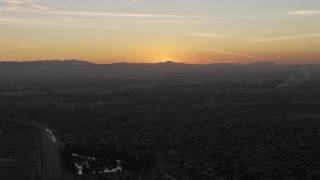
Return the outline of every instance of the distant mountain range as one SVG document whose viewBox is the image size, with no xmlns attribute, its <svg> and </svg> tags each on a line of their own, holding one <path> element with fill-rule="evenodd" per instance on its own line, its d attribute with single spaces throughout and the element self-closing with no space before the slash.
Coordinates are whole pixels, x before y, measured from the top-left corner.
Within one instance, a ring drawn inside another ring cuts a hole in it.
<svg viewBox="0 0 320 180">
<path fill-rule="evenodd" d="M 268 62 L 260 62 L 249 64 L 187 64 L 168 61 L 169 62 L 151 63 L 125 63 L 103 64 L 96 64 L 84 61 L 76 60 L 66 60 L 62 61 L 58 60 L 46 60 L 42 61 L 14 62 L 0 62 L 0 80 L 25 79 L 53 79 L 96 78 L 101 79 L 134 78 L 201 78 L 224 77 L 262 77 L 287 76 L 302 71 L 318 75 L 320 74 L 320 64 L 287 65 L 279 65 Z"/>
</svg>

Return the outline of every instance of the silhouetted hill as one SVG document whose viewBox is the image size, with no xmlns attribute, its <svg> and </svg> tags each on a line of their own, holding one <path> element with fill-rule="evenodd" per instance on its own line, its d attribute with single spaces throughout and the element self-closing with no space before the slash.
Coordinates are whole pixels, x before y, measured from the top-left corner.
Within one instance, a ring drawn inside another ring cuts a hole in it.
<svg viewBox="0 0 320 180">
<path fill-rule="evenodd" d="M 16 61 L 4 62 L 0 62 L 0 64 L 13 65 L 18 65 L 22 64 L 27 65 L 33 65 L 31 66 L 38 65 L 89 65 L 94 63 L 92 63 L 87 61 L 71 59 L 72 60 L 46 60 L 30 61 L 26 61 L 20 62 Z"/>
<path fill-rule="evenodd" d="M 171 62 L 151 63 L 126 63 L 104 64 L 96 64 L 84 61 L 74 60 L 67 60 L 63 61 L 55 60 L 49 61 L 39 61 L 17 62 L 0 62 L 0 80 L 9 80 L 18 79 L 22 80 L 27 79 L 32 79 L 36 80 L 43 79 L 73 79 L 84 78 L 88 79 L 93 78 L 100 79 L 113 78 L 111 79 L 126 78 L 200 78 L 223 77 L 268 77 L 281 76 L 286 77 L 299 71 L 309 72 L 313 74 L 319 74 L 320 70 L 320 64 L 290 65 L 278 65 L 273 63 L 263 62 L 248 64 L 188 64 Z"/>
</svg>

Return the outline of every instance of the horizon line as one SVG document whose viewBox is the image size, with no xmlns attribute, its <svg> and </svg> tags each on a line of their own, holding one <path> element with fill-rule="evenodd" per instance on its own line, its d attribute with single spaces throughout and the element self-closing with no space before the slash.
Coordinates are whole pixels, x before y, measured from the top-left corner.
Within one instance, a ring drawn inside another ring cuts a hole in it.
<svg viewBox="0 0 320 180">
<path fill-rule="evenodd" d="M 44 59 L 42 60 L 10 60 L 8 61 L 4 60 L 0 60 L 0 63 L 21 63 L 40 62 L 52 62 L 56 61 L 61 62 L 75 61 L 92 64 L 99 65 L 104 65 L 123 64 L 152 64 L 171 63 L 176 64 L 195 65 L 204 65 L 223 64 L 231 64 L 229 65 L 236 64 L 248 65 L 257 64 L 261 64 L 266 63 L 264 64 L 284 65 L 301 65 L 316 64 L 320 64 L 315 62 L 313 64 L 312 62 L 308 63 L 279 63 L 271 61 L 262 61 L 246 62 L 248 63 L 242 62 L 222 62 L 202 63 L 191 63 L 176 61 L 170 61 L 148 62 L 127 62 L 123 61 L 107 63 L 99 63 L 92 61 L 88 60 L 70 59 Z"/>
</svg>

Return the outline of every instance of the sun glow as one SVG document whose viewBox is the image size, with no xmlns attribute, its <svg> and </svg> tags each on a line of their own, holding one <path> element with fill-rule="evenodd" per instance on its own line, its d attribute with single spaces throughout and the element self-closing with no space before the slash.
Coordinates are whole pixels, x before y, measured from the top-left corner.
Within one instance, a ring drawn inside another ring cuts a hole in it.
<svg viewBox="0 0 320 180">
<path fill-rule="evenodd" d="M 94 0 L 90 1 L 78 0 L 83 3 L 76 4 L 70 3 L 62 4 L 57 1 L 5 0 L 0 1 L 0 61 L 16 61 L 50 59 L 81 59 L 99 63 L 130 62 L 142 63 L 163 62 L 170 61 L 192 63 L 202 63 L 231 62 L 243 63 L 255 61 L 270 61 L 278 63 L 319 63 L 320 51 L 316 48 L 320 46 L 319 2 L 314 1 L 306 3 L 304 9 L 301 9 L 301 2 L 291 2 L 282 6 L 275 6 L 271 9 L 263 9 L 279 2 L 275 0 L 260 2 L 252 0 L 249 7 L 238 0 L 229 0 L 233 3 L 228 3 L 224 1 L 206 0 L 201 3 L 190 1 L 182 5 L 176 0 L 164 0 L 152 3 L 145 1 L 133 0 L 126 3 L 115 0 L 102 1 Z M 255 7 L 253 13 L 251 7 Z M 234 3 L 234 7 L 229 6 Z"/>
<path fill-rule="evenodd" d="M 177 62 L 177 60 L 174 56 L 166 55 L 168 54 L 164 54 L 159 56 L 158 55 L 157 61 L 159 62 L 163 62 L 172 61 Z"/>
</svg>

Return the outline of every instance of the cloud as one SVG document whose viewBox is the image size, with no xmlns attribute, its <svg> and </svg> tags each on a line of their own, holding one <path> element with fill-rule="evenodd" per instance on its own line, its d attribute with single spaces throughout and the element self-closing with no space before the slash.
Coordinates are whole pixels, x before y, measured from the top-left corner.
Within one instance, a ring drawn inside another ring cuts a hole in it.
<svg viewBox="0 0 320 180">
<path fill-rule="evenodd" d="M 11 5 L 4 8 L 7 10 L 13 11 L 17 9 L 19 7 L 16 5 Z"/>
<path fill-rule="evenodd" d="M 202 49 L 205 51 L 215 52 L 223 54 L 231 55 L 236 56 L 244 57 L 256 59 L 260 59 L 259 58 L 254 56 L 241 54 L 231 52 L 223 51 L 212 49 Z"/>
<path fill-rule="evenodd" d="M 131 20 L 111 19 L 103 19 L 104 24 L 102 23 L 97 24 L 88 26 L 88 25 L 76 23 L 71 23 L 61 22 L 59 21 L 55 23 L 54 22 L 50 23 L 47 22 L 42 20 L 33 21 L 28 19 L 20 18 L 21 19 L 13 18 L 9 18 L 3 19 L 5 18 L 0 18 L 0 24 L 17 25 L 22 25 L 22 26 L 35 24 L 34 25 L 54 26 L 60 26 L 88 28 L 97 28 L 101 29 L 102 28 L 106 28 L 105 24 L 104 23 L 118 23 L 135 24 L 181 24 L 190 23 L 188 24 L 195 23 L 201 23 L 203 22 L 191 21 L 185 21 L 173 20 L 169 21 L 163 20 L 143 20 L 145 19 L 139 20 Z"/>
<path fill-rule="evenodd" d="M 127 21 L 119 20 L 113 22 L 117 22 L 132 23 L 141 24 L 208 24 L 213 23 L 212 21 L 200 20 L 186 20 L 188 19 L 184 20 L 161 20 L 158 19 L 154 20 L 147 20 L 133 21 L 125 20 Z"/>
<path fill-rule="evenodd" d="M 290 14 L 302 16 L 313 16 L 320 15 L 320 10 L 301 10 L 297 11 L 287 12 Z"/>
<path fill-rule="evenodd" d="M 10 4 L 22 4 L 22 1 L 18 0 L 1 0 L 0 2 L 2 2 Z"/>
<path fill-rule="evenodd" d="M 131 18 L 129 17 L 138 18 L 182 18 L 183 16 L 168 14 L 151 14 L 125 13 L 105 12 L 75 11 L 52 11 L 54 10 L 48 11 L 36 11 L 38 10 L 42 10 L 51 9 L 50 7 L 38 5 L 39 4 L 31 4 L 28 6 L 33 8 L 19 7 L 17 8 L 13 10 L 13 9 L 5 7 L 0 7 L 0 11 L 12 11 L 26 13 L 31 13 L 38 14 L 36 13 L 46 14 L 51 15 L 49 14 L 56 15 L 60 15 L 81 16 L 87 16 L 106 17 L 126 17 Z"/>
<path fill-rule="evenodd" d="M 65 26 L 67 25 L 62 23 L 56 23 L 45 21 L 37 21 L 27 20 L 11 18 L 0 18 L 0 24 L 14 25 L 21 26 L 30 26 L 34 25 L 49 26 Z M 77 25 L 71 24 L 67 24 L 68 25 L 74 27 L 78 27 Z M 86 26 L 79 26 L 79 27 L 85 27 Z"/>
<path fill-rule="evenodd" d="M 289 40 L 300 39 L 316 37 L 320 37 L 320 33 L 310 33 L 308 34 L 292 35 L 275 36 L 263 37 L 259 37 L 248 39 L 251 41 L 256 42 L 260 42 L 264 43 L 269 42 L 276 42 Z"/>
<path fill-rule="evenodd" d="M 36 3 L 32 0 L 0 0 L 0 2 L 2 2 L 10 4 L 27 4 L 32 3 L 32 4 Z"/>
<path fill-rule="evenodd" d="M 50 7 L 46 6 L 44 6 L 38 3 L 33 0 L 0 0 L 0 2 L 6 3 L 8 5 L 0 8 L 0 10 L 5 11 L 18 11 L 23 9 L 28 10 L 26 9 L 33 10 L 31 9 L 42 10 L 46 10 L 51 9 Z"/>
<path fill-rule="evenodd" d="M 147 24 L 209 24 L 214 23 L 214 21 L 201 18 L 193 16 L 189 16 L 170 14 L 156 14 L 134 13 L 129 13 L 107 12 L 80 11 L 60 11 L 54 10 L 49 7 L 43 6 L 36 4 L 31 4 L 27 6 L 29 7 L 25 7 L 13 5 L 5 7 L 0 7 L 0 11 L 7 12 L 25 13 L 34 14 L 38 14 L 52 16 L 50 15 L 56 16 L 60 16 L 73 18 L 77 18 L 81 19 L 86 18 L 98 20 L 106 22 L 117 23 L 124 23 Z M 209 36 L 217 38 L 222 35 L 205 33 L 199 34 L 192 34 L 198 36 Z"/>
<path fill-rule="evenodd" d="M 196 37 L 205 38 L 213 38 L 218 39 L 225 38 L 224 35 L 216 33 L 207 33 L 201 32 L 197 32 L 195 33 L 190 33 L 185 35 L 188 36 Z"/>
<path fill-rule="evenodd" d="M 37 14 L 42 15 L 37 17 L 35 21 L 20 16 L 20 18 L 7 16 L 6 19 L 0 19 L 0 23 L 4 24 L 17 25 L 22 25 L 22 26 L 34 24 L 37 25 L 68 26 L 77 26 L 89 28 L 105 28 L 107 23 L 114 23 L 137 24 L 200 24 L 204 23 L 207 24 L 213 22 L 199 19 L 193 19 L 188 16 L 173 15 L 167 14 L 145 14 L 125 13 L 103 12 L 77 11 L 58 11 L 37 5 L 32 5 L 32 9 L 30 8 L 19 7 L 14 5 L 9 6 L 11 7 L 0 7 L 0 12 L 8 12 Z M 52 21 L 54 23 L 47 23 L 44 17 L 51 17 L 51 16 L 55 17 Z M 91 26 L 85 25 L 80 25 L 82 21 L 91 22 Z M 57 17 L 64 17 L 68 20 L 62 22 L 58 19 L 54 19 Z"/>
<path fill-rule="evenodd" d="M 51 7 L 39 5 L 33 4 L 32 4 L 29 6 L 35 9 L 42 10 L 47 10 L 51 9 Z"/>
<path fill-rule="evenodd" d="M 77 11 L 50 11 L 52 12 L 48 12 L 48 13 L 64 15 L 68 15 L 85 16 L 107 16 L 124 17 L 133 17 L 150 18 L 159 18 L 174 17 L 178 17 L 178 15 L 164 14 L 145 14 L 127 13 L 122 13 L 104 12 L 95 12 Z"/>
</svg>

